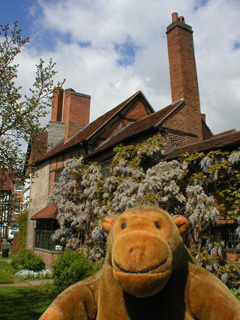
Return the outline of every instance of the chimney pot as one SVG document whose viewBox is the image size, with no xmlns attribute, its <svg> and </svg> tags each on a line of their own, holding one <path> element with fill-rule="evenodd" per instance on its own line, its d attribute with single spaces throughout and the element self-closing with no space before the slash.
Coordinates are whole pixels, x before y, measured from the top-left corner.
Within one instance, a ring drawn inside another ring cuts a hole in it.
<svg viewBox="0 0 240 320">
<path fill-rule="evenodd" d="M 179 21 L 185 23 L 185 20 L 183 16 L 180 16 L 179 19 Z"/>
<path fill-rule="evenodd" d="M 172 22 L 176 21 L 177 19 L 178 21 L 178 14 L 179 13 L 176 12 L 172 13 Z"/>
</svg>

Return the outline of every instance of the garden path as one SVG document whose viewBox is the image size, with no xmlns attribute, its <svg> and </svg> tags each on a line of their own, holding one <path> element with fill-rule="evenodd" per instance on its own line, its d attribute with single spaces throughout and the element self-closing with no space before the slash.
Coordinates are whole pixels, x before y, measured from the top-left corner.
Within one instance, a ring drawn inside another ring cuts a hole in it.
<svg viewBox="0 0 240 320">
<path fill-rule="evenodd" d="M 52 281 L 51 279 L 47 279 L 43 280 L 32 280 L 21 282 L 11 283 L 7 284 L 0 284 L 0 287 L 24 287 L 35 286 L 44 284 L 49 283 L 53 282 Z M 11 259 L 0 259 L 0 261 L 2 261 L 10 264 L 11 263 Z"/>
<path fill-rule="evenodd" d="M 48 283 L 52 283 L 52 280 L 51 279 L 48 279 L 44 280 L 32 280 L 21 282 L 12 283 L 8 284 L 0 284 L 0 287 L 24 287 L 35 286 L 44 284 Z"/>
</svg>

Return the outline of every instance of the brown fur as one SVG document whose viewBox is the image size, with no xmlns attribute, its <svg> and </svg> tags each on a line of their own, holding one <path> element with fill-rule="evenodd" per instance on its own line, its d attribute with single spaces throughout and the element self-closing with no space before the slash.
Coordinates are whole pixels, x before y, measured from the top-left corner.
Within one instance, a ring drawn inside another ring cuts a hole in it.
<svg viewBox="0 0 240 320">
<path fill-rule="evenodd" d="M 193 264 L 180 236 L 187 231 L 188 223 L 184 217 L 178 216 L 173 218 L 165 211 L 152 207 L 137 207 L 127 211 L 118 217 L 106 217 L 103 222 L 103 227 L 106 231 L 110 231 L 107 248 L 107 253 L 103 269 L 95 275 L 68 288 L 54 301 L 40 319 L 51 320 L 72 320 L 76 319 L 85 320 L 148 320 L 172 319 L 187 320 L 193 319 L 212 320 L 235 320 L 240 319 L 240 304 L 223 283 L 205 270 Z"/>
</svg>

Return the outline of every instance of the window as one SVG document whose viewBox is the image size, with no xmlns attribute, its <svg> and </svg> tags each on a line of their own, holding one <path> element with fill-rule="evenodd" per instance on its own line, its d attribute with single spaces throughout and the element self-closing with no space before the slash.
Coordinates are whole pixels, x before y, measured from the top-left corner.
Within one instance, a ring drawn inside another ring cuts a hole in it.
<svg viewBox="0 0 240 320">
<path fill-rule="evenodd" d="M 104 179 L 105 178 L 109 176 L 110 176 L 110 170 L 111 160 L 107 160 L 101 163 L 101 168 Z"/>
<path fill-rule="evenodd" d="M 52 236 L 59 226 L 57 220 L 50 219 L 48 220 L 37 220 L 37 223 L 35 231 L 35 248 L 44 249 L 52 251 L 58 251 L 62 249 L 62 246 L 57 242 L 52 240 Z"/>
<path fill-rule="evenodd" d="M 55 171 L 55 175 L 54 182 L 58 182 L 61 176 L 62 170 L 57 170 L 59 171 Z"/>
<path fill-rule="evenodd" d="M 9 218 L 10 218 L 9 214 L 10 202 L 10 193 L 6 191 L 2 191 L 1 193 L 0 191 L 0 223 L 8 222 Z"/>
<path fill-rule="evenodd" d="M 23 185 L 19 183 L 16 183 L 15 186 L 15 191 L 23 191 Z"/>
<path fill-rule="evenodd" d="M 236 250 L 236 246 L 240 243 L 240 239 L 237 237 L 236 230 L 238 226 L 237 224 L 228 224 L 230 225 L 225 225 L 214 228 L 214 235 L 220 240 L 224 241 L 227 251 L 232 251 Z"/>
</svg>

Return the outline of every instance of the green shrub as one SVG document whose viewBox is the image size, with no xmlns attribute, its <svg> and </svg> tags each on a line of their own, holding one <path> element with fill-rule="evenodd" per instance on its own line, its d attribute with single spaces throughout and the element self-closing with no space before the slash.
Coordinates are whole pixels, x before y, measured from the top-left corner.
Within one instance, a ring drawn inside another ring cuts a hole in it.
<svg viewBox="0 0 240 320">
<path fill-rule="evenodd" d="M 240 284 L 240 269 L 239 262 L 228 261 L 225 265 L 220 267 L 218 271 L 218 277 L 231 289 L 238 289 L 239 295 L 240 298 L 240 292 L 239 288 Z M 224 278 L 227 279 L 224 281 L 224 279 Z"/>
<path fill-rule="evenodd" d="M 52 277 L 54 281 L 53 283 L 55 290 L 58 294 L 64 290 L 71 285 L 77 282 L 86 278 L 96 272 L 96 268 L 91 264 L 89 262 L 87 258 L 81 253 L 77 251 L 67 250 L 59 256 L 52 268 L 53 272 Z"/>
<path fill-rule="evenodd" d="M 221 247 L 219 243 L 214 243 L 216 253 L 212 252 L 211 255 L 208 251 L 207 247 L 202 248 L 198 250 L 191 250 L 191 253 L 194 258 L 196 264 L 204 268 L 219 278 L 224 284 L 228 286 L 229 289 L 235 289 L 239 288 L 240 282 L 240 267 L 239 262 L 235 261 L 226 261 L 226 257 L 217 255 Z"/>
<path fill-rule="evenodd" d="M 45 264 L 42 258 L 38 256 L 37 256 L 30 250 L 28 250 L 24 249 L 19 252 L 18 256 L 16 256 L 12 259 L 11 264 L 12 266 L 15 270 L 22 269 L 30 270 L 35 271 L 40 271 L 44 269 L 45 268 Z"/>
<path fill-rule="evenodd" d="M 237 288 L 233 289 L 231 289 L 231 291 L 236 297 L 240 302 L 240 286 L 239 288 L 235 289 Z"/>
<path fill-rule="evenodd" d="M 19 221 L 19 236 L 18 241 L 19 249 L 20 251 L 25 249 L 26 247 L 26 241 L 27 227 L 28 211 L 26 210 L 19 215 L 18 223 Z"/>
<path fill-rule="evenodd" d="M 13 269 L 18 270 L 20 265 L 19 259 L 18 255 L 16 255 L 12 258 L 11 263 L 11 267 L 12 265 Z"/>
</svg>

